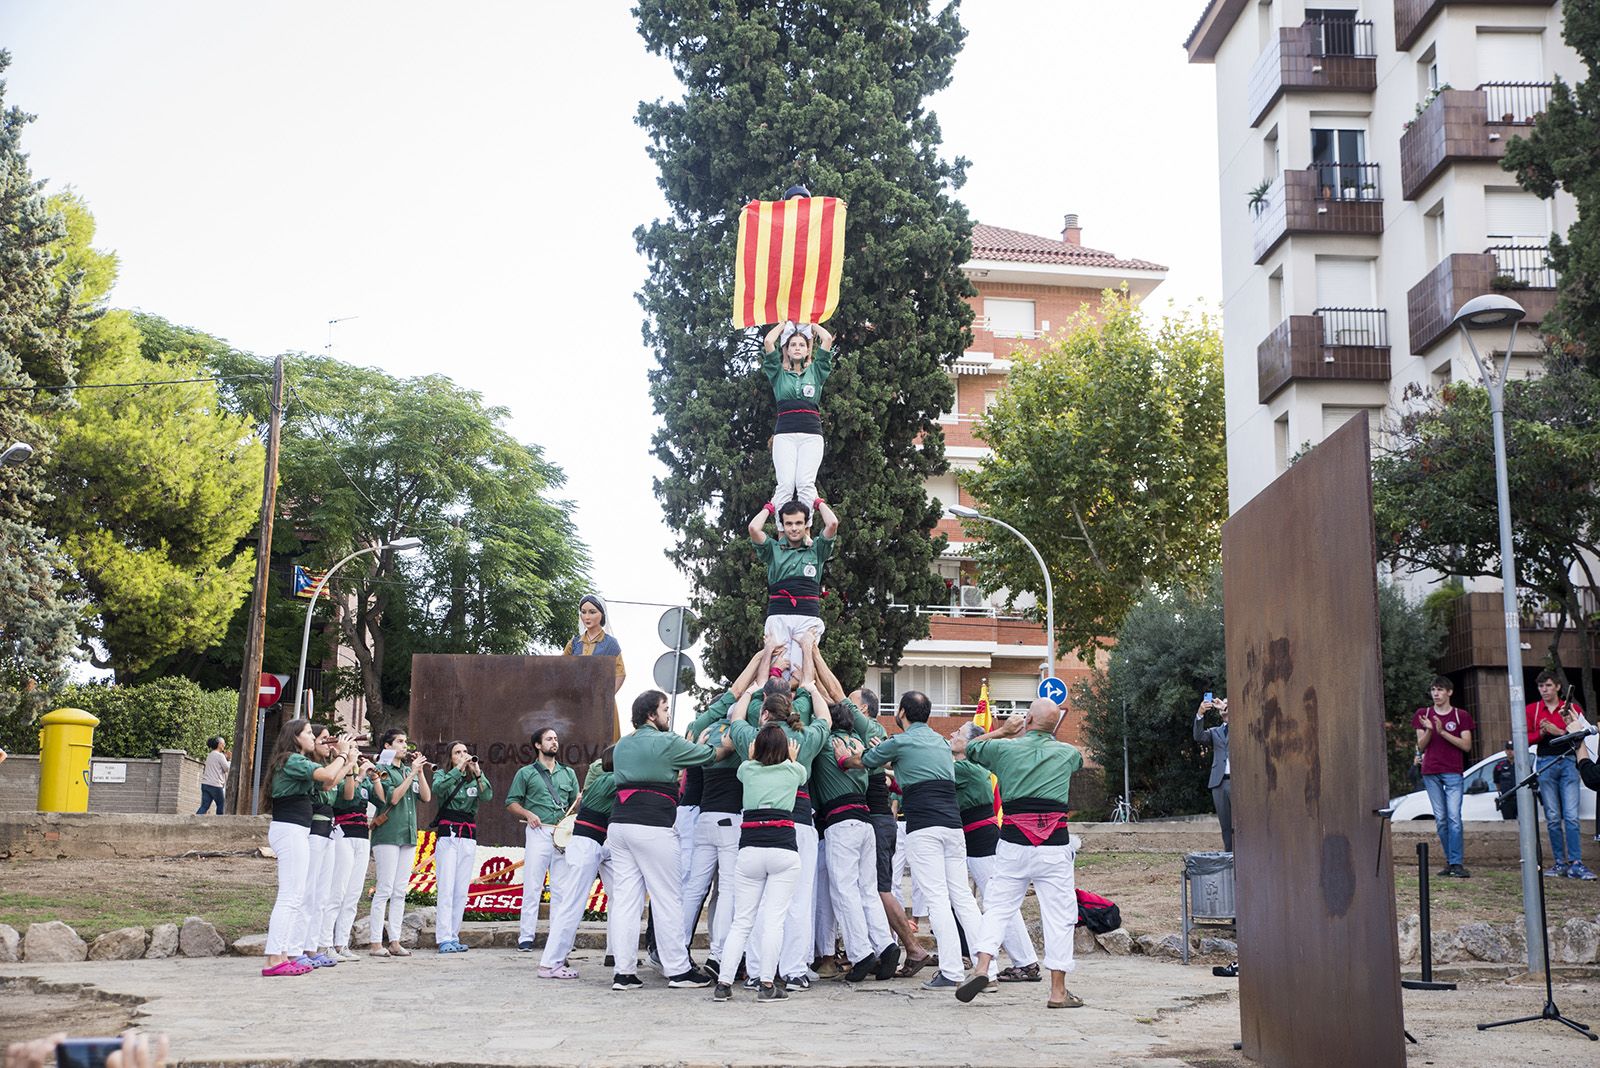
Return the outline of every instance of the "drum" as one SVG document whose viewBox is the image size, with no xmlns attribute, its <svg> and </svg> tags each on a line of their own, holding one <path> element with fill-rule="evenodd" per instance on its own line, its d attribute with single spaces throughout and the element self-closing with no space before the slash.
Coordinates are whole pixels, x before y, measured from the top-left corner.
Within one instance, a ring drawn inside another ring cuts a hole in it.
<svg viewBox="0 0 1600 1068">
<path fill-rule="evenodd" d="M 571 840 L 574 834 L 577 816 L 575 812 L 567 815 L 557 824 L 552 833 L 553 843 L 556 849 L 563 852 Z"/>
</svg>

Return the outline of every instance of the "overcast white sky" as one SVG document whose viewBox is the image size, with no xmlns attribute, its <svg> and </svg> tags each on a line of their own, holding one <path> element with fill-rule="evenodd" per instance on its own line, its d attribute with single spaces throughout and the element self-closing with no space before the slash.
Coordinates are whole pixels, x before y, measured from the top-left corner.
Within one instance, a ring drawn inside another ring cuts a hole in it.
<svg viewBox="0 0 1600 1068">
<path fill-rule="evenodd" d="M 676 93 L 667 64 L 645 53 L 624 0 L 433 3 L 292 2 L 247 6 L 203 0 L 0 0 L 0 44 L 14 54 L 5 100 L 39 116 L 23 135 L 35 176 L 78 188 L 99 220 L 98 244 L 120 254 L 122 275 L 112 300 L 203 329 L 260 354 L 323 348 L 330 318 L 359 317 L 334 327 L 335 356 L 403 375 L 442 372 L 513 412 L 511 429 L 563 466 L 598 588 L 615 601 L 681 602 L 688 585 L 660 553 L 670 542 L 652 493 L 651 411 L 636 292 L 646 273 L 630 232 L 665 210 L 634 114 L 638 101 Z M 948 153 L 973 161 L 962 196 L 977 221 L 1055 236 L 1067 211 L 1080 213 L 1086 244 L 1172 266 L 1150 306 L 1220 301 L 1213 70 L 1187 64 L 1181 43 L 1203 7 L 1203 0 L 1140 0 L 1135 5 L 1063 0 L 967 0 L 962 17 L 970 33 L 951 88 L 934 100 Z M 618 605 L 614 617 L 636 690 L 658 652 L 654 608 Z"/>
</svg>

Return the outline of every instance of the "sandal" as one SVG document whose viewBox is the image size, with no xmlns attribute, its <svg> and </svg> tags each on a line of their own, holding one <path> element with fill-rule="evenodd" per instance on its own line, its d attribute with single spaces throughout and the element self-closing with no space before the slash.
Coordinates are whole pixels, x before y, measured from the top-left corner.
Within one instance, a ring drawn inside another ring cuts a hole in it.
<svg viewBox="0 0 1600 1068">
<path fill-rule="evenodd" d="M 1042 974 L 1038 962 L 1027 966 L 1011 966 L 1001 970 L 997 977 L 1000 982 L 1005 983 L 1028 982 L 1041 982 Z"/>
<path fill-rule="evenodd" d="M 1082 1007 L 1084 1002 L 1067 990 L 1065 998 L 1061 1001 L 1047 1000 L 1047 1008 L 1052 1009 L 1062 1009 Z"/>
<path fill-rule="evenodd" d="M 380 943 L 372 943 L 367 951 L 369 955 L 375 957 L 387 957 L 391 955 L 386 948 Z"/>
<path fill-rule="evenodd" d="M 895 975 L 899 978 L 910 978 L 916 976 L 922 969 L 937 964 L 937 954 L 927 954 L 919 958 L 908 958 Z"/>
<path fill-rule="evenodd" d="M 405 948 L 398 942 L 391 942 L 387 948 L 390 956 L 406 957 L 412 955 L 410 951 Z"/>
<path fill-rule="evenodd" d="M 579 978 L 579 973 L 564 964 L 551 967 L 541 966 L 538 970 L 538 977 L 544 979 L 571 980 Z"/>
</svg>

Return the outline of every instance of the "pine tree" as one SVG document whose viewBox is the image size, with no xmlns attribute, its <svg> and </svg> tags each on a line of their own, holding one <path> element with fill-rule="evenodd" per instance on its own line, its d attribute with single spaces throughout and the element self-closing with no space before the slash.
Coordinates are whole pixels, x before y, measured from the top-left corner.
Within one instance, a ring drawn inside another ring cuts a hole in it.
<svg viewBox="0 0 1600 1068">
<path fill-rule="evenodd" d="M 963 182 L 966 160 L 940 158 L 940 126 L 923 101 L 948 83 L 964 36 L 955 2 L 934 13 L 926 0 L 653 2 L 635 8 L 647 48 L 669 60 L 684 89 L 680 101 L 643 103 L 639 112 L 672 214 L 635 231 L 651 271 L 640 297 L 658 364 L 650 377 L 653 401 L 664 422 L 653 447 L 668 472 L 655 488 L 678 539 L 668 555 L 695 583 L 694 601 L 708 628 L 707 668 L 713 676 L 733 674 L 759 639 L 767 601 L 764 575 L 743 533 L 749 518 L 771 494 L 773 475 L 768 444 L 775 416 L 769 385 L 759 371 L 759 333 L 730 328 L 738 212 L 751 199 L 778 199 L 793 182 L 847 201 L 849 214 L 840 304 L 831 321 L 839 355 L 822 404 L 827 449 L 818 488 L 842 519 L 840 543 L 825 573 L 825 651 L 843 680 L 858 680 L 865 662 L 896 662 L 907 641 L 925 634 L 926 620 L 888 606 L 944 600 L 944 586 L 930 568 L 944 541 L 929 535 L 940 513 L 924 494 L 924 479 L 946 467 L 937 416 L 953 403 L 947 368 L 970 340 L 969 286 L 959 268 L 970 255 L 970 219 L 952 194 Z"/>
<path fill-rule="evenodd" d="M 1579 217 L 1565 235 L 1552 235 L 1549 260 L 1560 276 L 1555 311 L 1541 324 L 1546 333 L 1554 336 L 1570 354 L 1583 357 L 1589 370 L 1600 372 L 1600 152 L 1595 149 L 1600 143 L 1600 3 L 1565 3 L 1563 38 L 1577 52 L 1587 71 L 1587 78 L 1571 88 L 1557 77 L 1548 109 L 1537 120 L 1527 138 L 1515 138 L 1508 146 L 1503 164 L 1525 188 L 1543 198 L 1551 198 L 1559 187 L 1574 196 Z"/>
</svg>

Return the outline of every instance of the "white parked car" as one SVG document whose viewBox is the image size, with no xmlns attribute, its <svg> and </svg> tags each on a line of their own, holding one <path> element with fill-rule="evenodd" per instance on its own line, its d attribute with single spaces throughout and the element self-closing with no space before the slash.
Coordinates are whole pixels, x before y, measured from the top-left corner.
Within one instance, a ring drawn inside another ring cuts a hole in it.
<svg viewBox="0 0 1600 1068">
<path fill-rule="evenodd" d="M 1462 821 L 1497 821 L 1503 818 L 1494 803 L 1496 790 L 1493 779 L 1493 767 L 1505 755 L 1500 751 L 1478 762 L 1463 773 Z M 1433 811 L 1426 790 L 1418 790 L 1391 800 L 1392 819 L 1396 821 L 1425 819 L 1433 820 Z M 1580 830 L 1587 830 L 1596 813 L 1596 792 L 1580 784 Z M 1591 757 L 1596 757 L 1596 738 L 1592 735 L 1587 742 Z M 1539 814 L 1542 827 L 1543 812 Z"/>
</svg>

